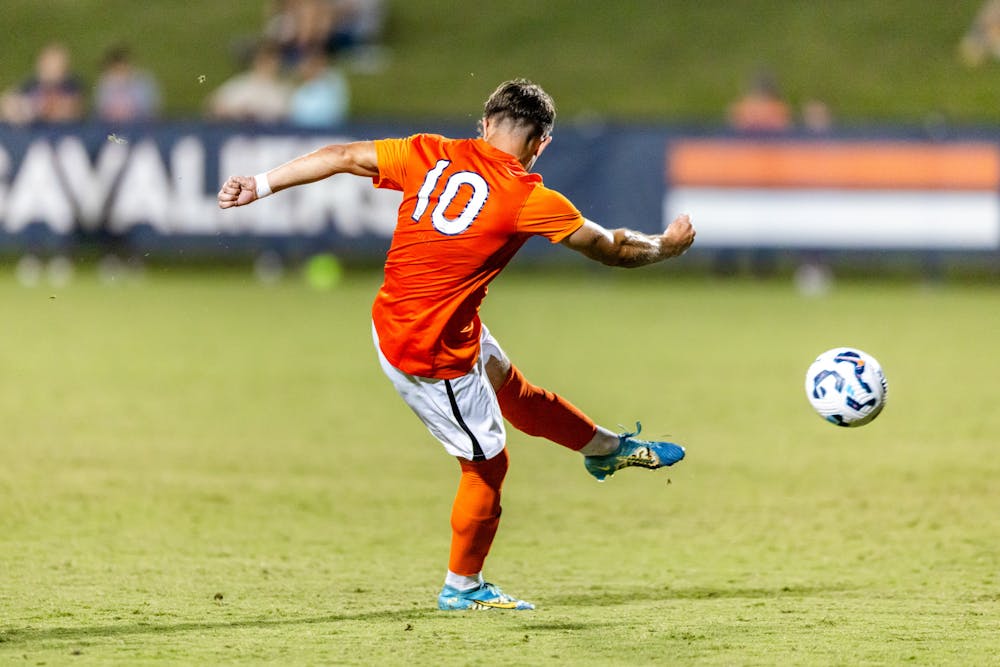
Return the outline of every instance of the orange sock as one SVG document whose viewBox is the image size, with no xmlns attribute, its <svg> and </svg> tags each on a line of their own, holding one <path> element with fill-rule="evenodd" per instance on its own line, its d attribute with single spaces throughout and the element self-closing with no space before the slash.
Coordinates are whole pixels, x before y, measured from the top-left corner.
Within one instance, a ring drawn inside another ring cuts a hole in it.
<svg viewBox="0 0 1000 667">
<path fill-rule="evenodd" d="M 505 448 L 497 456 L 480 462 L 458 458 L 462 471 L 461 477 L 451 516 L 452 536 L 449 569 L 453 573 L 466 576 L 474 576 L 481 572 L 498 527 L 501 511 L 500 499 L 502 486 L 509 464 L 508 452 Z"/>
<path fill-rule="evenodd" d="M 512 365 L 510 373 L 497 394 L 498 401 L 503 415 L 515 428 L 529 435 L 543 437 L 575 451 L 584 447 L 593 437 L 597 430 L 594 422 L 577 408 L 562 397 L 527 382 L 519 370 Z"/>
</svg>

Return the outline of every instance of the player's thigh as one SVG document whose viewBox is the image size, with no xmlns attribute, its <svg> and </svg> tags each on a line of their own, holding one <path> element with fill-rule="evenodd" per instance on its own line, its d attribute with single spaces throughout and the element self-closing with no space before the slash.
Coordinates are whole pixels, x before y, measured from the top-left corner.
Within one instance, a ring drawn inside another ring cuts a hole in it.
<svg viewBox="0 0 1000 667">
<path fill-rule="evenodd" d="M 492 459 L 505 447 L 505 428 L 496 395 L 485 372 L 485 364 L 480 360 L 470 372 L 454 379 L 442 380 L 412 376 L 392 366 L 378 348 L 376 338 L 376 347 L 382 369 L 404 401 L 424 424 L 430 433 L 441 442 L 449 454 L 470 460 Z"/>
</svg>

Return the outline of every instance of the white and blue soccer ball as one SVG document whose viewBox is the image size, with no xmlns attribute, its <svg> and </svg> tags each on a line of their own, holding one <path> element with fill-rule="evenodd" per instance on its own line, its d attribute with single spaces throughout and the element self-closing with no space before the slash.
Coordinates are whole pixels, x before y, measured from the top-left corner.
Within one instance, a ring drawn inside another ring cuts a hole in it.
<svg viewBox="0 0 1000 667">
<path fill-rule="evenodd" d="M 883 409 L 887 396 L 887 382 L 881 366 L 874 357 L 856 348 L 840 347 L 823 352 L 809 367 L 805 379 L 805 391 L 811 405 L 820 416 L 833 424 L 844 427 L 856 427 L 864 425 L 875 419 Z"/>
</svg>

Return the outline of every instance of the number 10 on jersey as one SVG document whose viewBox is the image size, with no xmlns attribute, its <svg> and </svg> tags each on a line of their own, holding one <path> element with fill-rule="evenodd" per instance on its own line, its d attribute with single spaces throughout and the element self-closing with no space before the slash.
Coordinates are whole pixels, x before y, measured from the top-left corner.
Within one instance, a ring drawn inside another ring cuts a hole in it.
<svg viewBox="0 0 1000 667">
<path fill-rule="evenodd" d="M 437 201 L 430 213 L 432 226 L 440 233 L 448 235 L 458 235 L 471 226 L 483 208 L 489 196 L 489 186 L 485 179 L 477 173 L 469 171 L 460 171 L 452 174 L 445 180 L 443 189 L 437 197 Z M 427 210 L 431 196 L 437 191 L 439 180 L 452 161 L 441 159 L 427 173 L 417 196 L 417 203 L 411 218 L 418 223 Z M 461 213 L 452 218 L 446 217 L 445 212 L 463 187 L 471 188 L 471 195 Z"/>
</svg>

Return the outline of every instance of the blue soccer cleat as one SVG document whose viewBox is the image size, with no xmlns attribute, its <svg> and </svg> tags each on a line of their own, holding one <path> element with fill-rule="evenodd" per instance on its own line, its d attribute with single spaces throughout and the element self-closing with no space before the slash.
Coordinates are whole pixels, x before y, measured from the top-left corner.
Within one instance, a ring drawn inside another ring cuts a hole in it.
<svg viewBox="0 0 1000 667">
<path fill-rule="evenodd" d="M 495 585 L 488 583 L 483 583 L 478 587 L 470 590 L 462 591 L 448 585 L 444 586 L 439 595 L 438 602 L 439 610 L 488 610 L 495 609 L 518 610 L 531 610 L 535 609 L 533 604 L 513 597 L 504 593 Z"/>
<path fill-rule="evenodd" d="M 641 433 L 641 423 L 637 422 L 635 433 L 623 433 L 619 435 L 619 446 L 612 454 L 597 456 L 586 456 L 584 461 L 587 471 L 599 481 L 603 481 L 620 469 L 633 466 L 654 469 L 672 465 L 685 457 L 685 449 L 675 443 L 643 440 L 633 437 Z"/>
</svg>

